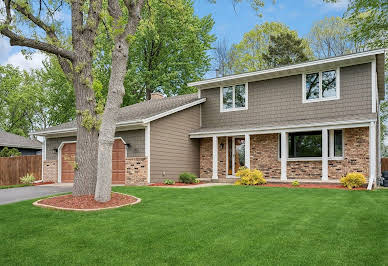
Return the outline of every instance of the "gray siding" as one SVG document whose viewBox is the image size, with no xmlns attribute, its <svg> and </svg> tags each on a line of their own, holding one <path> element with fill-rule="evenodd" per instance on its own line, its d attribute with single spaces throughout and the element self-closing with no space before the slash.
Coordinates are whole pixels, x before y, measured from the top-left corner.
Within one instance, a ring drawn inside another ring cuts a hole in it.
<svg viewBox="0 0 388 266">
<path fill-rule="evenodd" d="M 144 129 L 137 130 L 125 131 L 116 132 L 116 137 L 121 137 L 126 143 L 131 145 L 127 150 L 127 157 L 144 157 L 145 143 L 144 141 L 145 137 Z M 60 144 L 65 141 L 75 141 L 77 136 L 68 137 L 50 138 L 46 139 L 46 160 L 57 160 L 58 153 L 54 150 L 59 148 Z"/>
<path fill-rule="evenodd" d="M 201 91 L 201 96 L 208 99 L 202 106 L 202 127 L 205 128 L 252 125 L 261 126 L 269 125 L 274 122 L 288 122 L 304 120 L 306 122 L 313 120 L 328 118 L 334 118 L 341 121 L 341 117 L 370 114 L 372 109 L 371 102 L 371 64 L 364 64 L 341 68 L 340 71 L 340 99 L 336 100 L 310 103 L 302 103 L 302 75 L 297 75 L 249 83 L 248 88 L 248 110 L 228 112 L 220 112 L 220 88 L 206 89 Z"/>
<path fill-rule="evenodd" d="M 56 160 L 58 159 L 58 155 L 57 151 L 54 150 L 57 149 L 58 149 L 61 143 L 65 141 L 74 141 L 76 140 L 76 136 L 70 136 L 72 137 L 67 137 L 51 138 L 47 138 L 46 141 L 46 160 Z"/>
<path fill-rule="evenodd" d="M 200 124 L 200 109 L 198 105 L 194 107 L 190 108 L 151 122 L 150 136 L 151 172 L 150 170 L 151 182 L 160 182 L 168 178 L 178 180 L 179 174 L 183 172 L 191 172 L 199 176 L 199 141 L 196 139 L 190 139 L 189 134 L 190 132 L 199 128 Z"/>
<path fill-rule="evenodd" d="M 127 147 L 127 157 L 144 157 L 145 153 L 145 130 L 143 129 L 137 129 L 139 130 L 124 131 L 116 132 L 116 137 L 122 137 L 126 144 L 130 144 L 130 147 Z"/>
</svg>

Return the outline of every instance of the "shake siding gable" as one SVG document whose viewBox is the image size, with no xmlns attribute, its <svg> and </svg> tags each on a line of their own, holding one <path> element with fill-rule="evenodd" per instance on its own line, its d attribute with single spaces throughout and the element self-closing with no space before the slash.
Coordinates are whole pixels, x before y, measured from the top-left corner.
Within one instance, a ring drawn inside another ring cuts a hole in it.
<svg viewBox="0 0 388 266">
<path fill-rule="evenodd" d="M 335 118 L 341 121 L 341 117 L 363 115 L 367 115 L 372 113 L 371 99 L 371 63 L 363 64 L 340 68 L 340 99 L 336 100 L 319 102 L 305 103 L 302 102 L 302 74 L 262 81 L 250 82 L 248 88 L 248 110 L 237 111 L 233 112 L 220 112 L 220 88 L 207 89 L 201 90 L 201 96 L 207 98 L 206 102 L 202 104 L 202 127 L 206 128 L 227 127 L 231 125 L 238 126 L 254 125 L 258 127 L 270 124 L 274 121 L 279 122 L 303 121 L 307 123 L 311 120 L 330 118 Z"/>
<path fill-rule="evenodd" d="M 189 138 L 189 133 L 199 128 L 200 126 L 200 108 L 198 105 L 151 122 L 150 135 L 150 149 L 151 167 L 150 171 L 151 182 L 161 182 L 167 179 L 173 179 L 178 180 L 179 175 L 183 172 L 191 172 L 199 176 L 199 140 Z"/>
</svg>

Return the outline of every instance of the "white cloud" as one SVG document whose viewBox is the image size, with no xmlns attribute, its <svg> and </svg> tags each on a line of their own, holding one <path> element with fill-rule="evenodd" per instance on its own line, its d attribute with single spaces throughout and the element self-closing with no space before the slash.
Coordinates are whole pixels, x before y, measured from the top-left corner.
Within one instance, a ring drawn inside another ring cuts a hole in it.
<svg viewBox="0 0 388 266">
<path fill-rule="evenodd" d="M 7 59 L 11 50 L 11 46 L 10 46 L 8 38 L 0 37 L 0 62 L 1 62 Z"/>
<path fill-rule="evenodd" d="M 351 0 L 337 0 L 337 1 L 333 3 L 329 3 L 325 2 L 322 0 L 312 0 L 308 1 L 307 2 L 309 3 L 313 6 L 319 6 L 322 12 L 328 12 L 334 10 L 341 11 L 345 11 L 347 8 L 350 1 Z M 304 2 L 306 3 L 306 1 Z"/>
<path fill-rule="evenodd" d="M 18 67 L 24 70 L 28 71 L 33 69 L 37 69 L 42 67 L 42 61 L 47 58 L 46 57 L 45 55 L 39 52 L 37 52 L 31 55 L 31 58 L 27 59 L 26 60 L 25 56 L 20 52 L 17 53 L 12 55 L 8 57 L 7 61 L 3 64 L 5 65 L 10 64 L 14 66 L 14 67 Z"/>
</svg>

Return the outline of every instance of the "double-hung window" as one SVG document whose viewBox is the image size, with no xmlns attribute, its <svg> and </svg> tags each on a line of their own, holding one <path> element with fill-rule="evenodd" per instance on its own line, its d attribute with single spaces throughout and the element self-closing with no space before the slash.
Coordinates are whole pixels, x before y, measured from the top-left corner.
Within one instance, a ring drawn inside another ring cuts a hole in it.
<svg viewBox="0 0 388 266">
<path fill-rule="evenodd" d="M 246 110 L 248 107 L 248 91 L 247 84 L 239 84 L 241 85 L 229 86 L 221 87 L 220 96 L 220 111 L 222 112 L 233 111 L 242 110 Z"/>
<path fill-rule="evenodd" d="M 303 101 L 304 103 L 320 101 L 333 100 L 340 98 L 339 74 L 340 72 L 338 67 L 337 69 L 317 72 L 303 74 Z"/>
</svg>

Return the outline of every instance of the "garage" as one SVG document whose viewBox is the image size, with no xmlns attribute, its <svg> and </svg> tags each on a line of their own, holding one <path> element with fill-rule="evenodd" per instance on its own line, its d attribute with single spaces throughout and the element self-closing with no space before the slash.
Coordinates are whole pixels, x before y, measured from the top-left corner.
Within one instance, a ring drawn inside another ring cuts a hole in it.
<svg viewBox="0 0 388 266">
<path fill-rule="evenodd" d="M 125 184 L 125 145 L 122 139 L 116 139 L 113 145 L 112 156 L 112 184 Z M 66 143 L 62 146 L 61 153 L 61 182 L 66 183 L 72 183 L 74 179 L 74 168 L 76 149 L 76 143 Z"/>
</svg>

